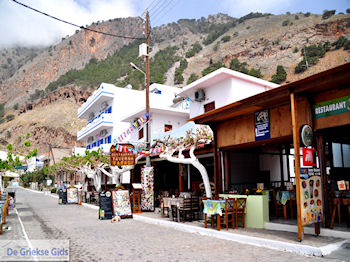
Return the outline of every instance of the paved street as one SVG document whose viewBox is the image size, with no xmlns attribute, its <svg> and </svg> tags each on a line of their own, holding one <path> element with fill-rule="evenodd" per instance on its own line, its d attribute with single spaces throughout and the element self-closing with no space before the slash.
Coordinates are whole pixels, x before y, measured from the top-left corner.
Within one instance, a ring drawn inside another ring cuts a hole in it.
<svg viewBox="0 0 350 262">
<path fill-rule="evenodd" d="M 29 239 L 70 239 L 70 247 L 71 261 L 241 261 L 341 261 L 336 259 L 312 257 L 306 257 L 292 253 L 272 250 L 214 238 L 192 233 L 183 232 L 157 225 L 153 225 L 130 219 L 124 219 L 118 223 L 113 223 L 109 220 L 102 221 L 98 219 L 98 210 L 76 205 L 57 205 L 57 199 L 43 194 L 36 193 L 18 188 L 16 195 L 16 207 L 23 223 Z M 13 228 L 2 235 L 0 239 L 24 239 L 23 233 L 13 223 Z M 12 209 L 8 219 L 10 224 L 19 219 Z"/>
</svg>

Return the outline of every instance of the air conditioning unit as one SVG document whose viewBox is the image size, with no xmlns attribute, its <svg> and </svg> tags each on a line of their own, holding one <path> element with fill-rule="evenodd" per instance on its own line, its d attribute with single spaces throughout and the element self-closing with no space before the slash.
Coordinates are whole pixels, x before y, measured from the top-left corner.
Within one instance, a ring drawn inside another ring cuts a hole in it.
<svg viewBox="0 0 350 262">
<path fill-rule="evenodd" d="M 195 93 L 195 101 L 200 102 L 204 100 L 205 99 L 205 95 L 204 90 L 200 89 L 198 89 Z"/>
</svg>

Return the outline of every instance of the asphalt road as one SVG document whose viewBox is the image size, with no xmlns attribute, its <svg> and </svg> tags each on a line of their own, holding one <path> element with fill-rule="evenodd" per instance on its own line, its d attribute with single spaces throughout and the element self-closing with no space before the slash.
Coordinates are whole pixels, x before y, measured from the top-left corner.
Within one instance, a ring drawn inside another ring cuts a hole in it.
<svg viewBox="0 0 350 262">
<path fill-rule="evenodd" d="M 30 240 L 41 239 L 70 239 L 70 261 L 202 261 L 237 261 L 241 262 L 248 261 L 279 261 L 343 261 L 333 258 L 307 257 L 288 252 L 277 251 L 259 247 L 242 244 L 226 240 L 218 239 L 193 233 L 188 233 L 157 225 L 153 225 L 130 219 L 123 219 L 117 223 L 113 223 L 109 220 L 98 220 L 98 210 L 76 205 L 58 205 L 58 199 L 45 195 L 18 188 L 16 194 L 16 207 L 24 226 L 25 231 Z M 16 239 L 24 239 L 17 216 L 12 209 L 8 220 L 12 220 L 12 230 L 0 237 Z"/>
</svg>

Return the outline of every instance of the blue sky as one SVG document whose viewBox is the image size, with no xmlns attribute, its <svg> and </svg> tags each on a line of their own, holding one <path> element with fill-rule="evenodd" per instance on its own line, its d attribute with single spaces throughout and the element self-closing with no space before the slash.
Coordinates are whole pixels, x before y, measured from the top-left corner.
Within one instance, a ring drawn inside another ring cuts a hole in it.
<svg viewBox="0 0 350 262">
<path fill-rule="evenodd" d="M 144 0 L 18 0 L 18 1 L 33 7 L 47 13 L 79 25 L 88 25 L 93 22 L 111 19 L 119 17 L 140 16 L 146 8 L 149 8 L 152 27 L 176 21 L 181 18 L 197 19 L 201 17 L 206 17 L 211 14 L 224 13 L 237 18 L 245 15 L 251 12 L 257 12 L 279 14 L 283 14 L 288 11 L 292 13 L 301 12 L 308 12 L 322 14 L 325 9 L 336 9 L 337 13 L 346 11 L 350 6 L 350 0 L 259 0 Z M 0 0 L 0 28 L 2 37 L 0 40 L 0 48 L 16 46 L 31 46 L 42 45 L 47 46 L 60 41 L 62 37 L 73 34 L 77 28 L 69 26 L 33 12 L 23 7 L 16 4 L 10 0 Z"/>
</svg>

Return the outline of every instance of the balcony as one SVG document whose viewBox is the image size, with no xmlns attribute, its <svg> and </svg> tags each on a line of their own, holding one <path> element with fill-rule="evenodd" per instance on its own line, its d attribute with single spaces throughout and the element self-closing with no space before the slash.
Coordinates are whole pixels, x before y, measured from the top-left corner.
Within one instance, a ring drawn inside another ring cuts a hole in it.
<svg viewBox="0 0 350 262">
<path fill-rule="evenodd" d="M 98 112 L 101 110 L 101 105 L 104 104 L 112 104 L 111 101 L 113 100 L 115 91 L 115 86 L 113 85 L 102 83 L 104 84 L 101 84 L 100 88 L 95 91 L 94 92 L 82 106 L 78 109 L 78 113 L 77 114 L 78 118 L 88 118 L 89 114 L 93 113 Z"/>
<path fill-rule="evenodd" d="M 90 136 L 94 137 L 100 133 L 103 129 L 108 129 L 113 128 L 113 119 L 112 114 L 102 114 L 97 118 L 93 119 L 93 121 L 89 122 L 86 127 L 80 130 L 77 134 L 77 140 L 87 140 L 87 137 L 91 137 Z"/>
</svg>

